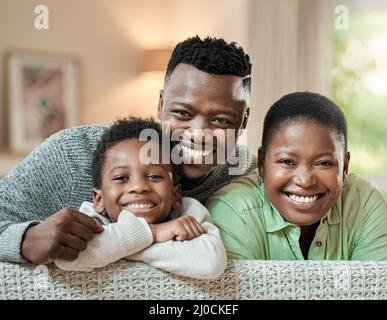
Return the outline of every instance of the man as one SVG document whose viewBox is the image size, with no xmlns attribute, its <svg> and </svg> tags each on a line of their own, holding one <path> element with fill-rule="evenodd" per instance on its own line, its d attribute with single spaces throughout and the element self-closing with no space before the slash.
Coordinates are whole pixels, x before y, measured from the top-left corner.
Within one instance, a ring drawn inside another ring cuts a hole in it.
<svg viewBox="0 0 387 320">
<path fill-rule="evenodd" d="M 0 181 L 0 261 L 28 262 L 39 264 L 47 264 L 56 259 L 74 260 L 96 233 L 102 232 L 102 228 L 91 219 L 77 210 L 83 200 L 92 201 L 92 155 L 99 138 L 107 125 L 77 127 L 64 130 L 52 136 L 34 151 L 14 170 L 5 178 Z M 172 133 L 180 133 L 183 138 L 183 149 L 186 159 L 204 158 L 204 151 L 197 151 L 198 147 L 204 147 L 208 141 L 202 137 L 202 130 L 213 133 L 217 143 L 212 153 L 214 156 L 223 149 L 228 153 L 226 139 L 219 134 L 228 130 L 235 133 L 234 138 L 238 136 L 241 129 L 245 128 L 249 113 L 249 105 L 251 64 L 248 55 L 234 43 L 228 44 L 222 39 L 194 37 L 186 40 L 176 46 L 173 52 L 167 68 L 164 87 L 160 92 L 158 115 L 161 121 L 169 124 Z M 194 197 L 204 203 L 210 194 L 239 176 L 251 171 L 256 165 L 256 158 L 245 149 L 237 147 L 236 154 L 244 154 L 242 170 L 238 175 L 229 175 L 230 164 L 206 164 L 188 163 L 183 166 L 183 175 L 182 188 L 184 196 Z"/>
</svg>

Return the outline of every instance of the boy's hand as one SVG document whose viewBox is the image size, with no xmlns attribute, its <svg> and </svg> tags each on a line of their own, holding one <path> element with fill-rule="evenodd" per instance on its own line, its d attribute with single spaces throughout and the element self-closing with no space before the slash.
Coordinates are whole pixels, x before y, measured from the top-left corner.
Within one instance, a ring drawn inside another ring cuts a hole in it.
<svg viewBox="0 0 387 320">
<path fill-rule="evenodd" d="M 207 233 L 207 229 L 203 227 L 191 216 L 183 216 L 167 222 L 156 224 L 150 224 L 153 236 L 153 241 L 156 243 L 165 242 L 169 240 L 180 240 L 178 241 L 186 240 L 190 240 L 194 238 L 199 236 L 204 233 Z"/>
<path fill-rule="evenodd" d="M 30 262 L 36 264 L 47 264 L 58 259 L 69 261 L 75 260 L 78 256 L 80 252 L 86 249 L 88 241 L 92 239 L 95 233 L 99 233 L 103 231 L 103 227 L 99 225 L 90 217 L 78 211 L 66 208 L 54 214 L 39 224 L 31 227 L 26 231 L 21 247 L 21 255 Z"/>
</svg>

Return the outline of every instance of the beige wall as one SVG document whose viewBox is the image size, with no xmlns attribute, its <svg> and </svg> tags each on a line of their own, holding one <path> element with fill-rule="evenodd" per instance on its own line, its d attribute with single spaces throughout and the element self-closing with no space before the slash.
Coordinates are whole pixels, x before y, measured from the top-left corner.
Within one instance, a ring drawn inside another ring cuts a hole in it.
<svg viewBox="0 0 387 320">
<path fill-rule="evenodd" d="M 0 0 L 0 55 L 4 55 L 7 50 L 14 48 L 60 53 L 75 56 L 79 62 L 80 69 L 79 88 L 80 95 L 79 114 L 79 120 L 80 124 L 105 122 L 127 114 L 140 115 L 153 114 L 157 100 L 157 89 L 150 92 L 144 92 L 148 87 L 153 85 L 143 79 L 136 69 L 137 62 L 147 38 L 150 44 L 165 45 L 167 41 L 169 16 L 171 1 L 162 1 L 152 0 L 142 1 L 108 0 L 79 0 L 75 1 L 59 0 L 45 0 L 44 4 L 48 6 L 50 22 L 49 30 L 36 30 L 33 24 L 35 16 L 34 8 L 43 1 L 25 0 Z M 0 83 L 0 94 L 4 110 L 4 83 Z M 0 67 L 0 75 L 4 70 L 4 63 Z M 142 43 L 134 36 L 145 39 Z M 123 19 L 126 14 L 127 18 Z"/>
<path fill-rule="evenodd" d="M 138 67 L 142 50 L 174 45 L 189 36 L 197 34 L 203 36 L 208 35 L 225 37 L 227 41 L 236 41 L 248 49 L 248 16 L 249 0 L 211 0 L 186 1 L 182 0 L 57 0 L 0 0 L 0 56 L 4 57 L 5 52 L 13 48 L 59 53 L 74 56 L 79 62 L 80 69 L 79 76 L 79 124 L 102 123 L 127 115 L 155 115 L 158 98 L 158 90 L 163 84 L 163 72 L 140 74 Z M 36 30 L 33 23 L 36 16 L 33 9 L 40 4 L 46 5 L 49 10 L 49 30 Z M 4 75 L 5 63 L 0 65 L 0 91 L 2 137 L 7 128 L 4 110 L 6 106 L 6 100 Z M 0 136 L 0 142 L 4 139 Z"/>
</svg>

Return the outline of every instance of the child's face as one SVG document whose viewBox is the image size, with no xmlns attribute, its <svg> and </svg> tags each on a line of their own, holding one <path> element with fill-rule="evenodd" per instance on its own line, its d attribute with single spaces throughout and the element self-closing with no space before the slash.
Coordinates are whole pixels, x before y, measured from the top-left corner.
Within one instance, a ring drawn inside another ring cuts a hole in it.
<svg viewBox="0 0 387 320">
<path fill-rule="evenodd" d="M 275 207 L 283 216 L 288 221 L 301 226 L 305 226 L 313 224 L 320 220 L 333 206 L 340 195 L 343 184 L 343 177 L 348 173 L 349 153 L 344 154 L 343 142 L 340 142 L 334 132 L 312 120 L 283 123 L 280 128 L 271 136 L 265 155 L 261 149 L 259 154 L 260 169 L 263 175 L 265 190 L 268 197 Z"/>
<path fill-rule="evenodd" d="M 104 165 L 102 169 L 102 184 L 101 189 L 93 189 L 94 201 L 94 206 L 97 212 L 102 213 L 105 208 L 112 222 L 117 221 L 119 215 L 122 210 L 126 210 L 130 211 L 139 217 L 143 217 L 148 223 L 158 223 L 164 221 L 167 217 L 172 209 L 179 209 L 181 202 L 181 194 L 180 185 L 173 185 L 172 168 L 170 164 L 148 163 L 141 163 L 139 157 L 140 148 L 147 143 L 136 139 L 129 139 L 118 143 L 112 147 L 107 151 Z"/>
</svg>

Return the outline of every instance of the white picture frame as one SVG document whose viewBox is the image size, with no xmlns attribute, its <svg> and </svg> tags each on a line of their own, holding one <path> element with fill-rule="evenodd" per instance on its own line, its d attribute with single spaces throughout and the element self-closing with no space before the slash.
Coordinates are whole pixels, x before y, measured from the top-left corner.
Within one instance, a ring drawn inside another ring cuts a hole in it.
<svg viewBox="0 0 387 320">
<path fill-rule="evenodd" d="M 27 153 L 31 151 L 40 144 L 48 137 L 59 130 L 77 125 L 78 121 L 77 63 L 73 57 L 44 53 L 24 51 L 11 51 L 8 56 L 8 92 L 9 136 L 10 150 L 14 152 Z"/>
</svg>

